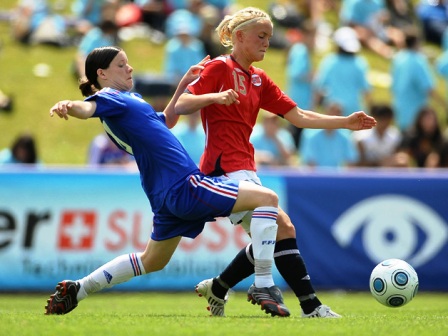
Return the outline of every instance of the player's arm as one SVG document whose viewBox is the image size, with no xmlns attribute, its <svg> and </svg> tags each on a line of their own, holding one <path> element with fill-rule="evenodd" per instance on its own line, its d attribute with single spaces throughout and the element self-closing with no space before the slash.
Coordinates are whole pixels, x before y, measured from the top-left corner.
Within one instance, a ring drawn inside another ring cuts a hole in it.
<svg viewBox="0 0 448 336">
<path fill-rule="evenodd" d="M 295 107 L 283 116 L 284 118 L 297 127 L 302 128 L 325 129 L 337 129 L 344 128 L 356 131 L 356 130 L 371 129 L 376 125 L 376 121 L 373 117 L 369 116 L 362 111 L 355 112 L 348 116 L 331 116 L 307 110 L 303 110 L 297 107 Z"/>
<path fill-rule="evenodd" d="M 184 91 L 191 82 L 198 78 L 200 73 L 203 69 L 206 62 L 210 60 L 210 56 L 207 56 L 197 64 L 190 67 L 189 69 L 180 81 L 172 98 L 166 107 L 163 113 L 164 113 L 167 127 L 171 128 L 175 126 L 179 118 L 179 114 L 175 113 L 175 105 L 178 101 L 179 98 Z"/>
<path fill-rule="evenodd" d="M 63 100 L 56 103 L 50 110 L 50 115 L 52 118 L 54 114 L 58 115 L 61 118 L 68 119 L 68 115 L 79 119 L 87 119 L 93 115 L 96 110 L 96 106 L 97 106 L 95 101 L 86 101 L 74 100 L 76 101 L 68 100 Z"/>
<path fill-rule="evenodd" d="M 186 115 L 191 114 L 207 106 L 214 104 L 219 104 L 227 106 L 233 104 L 239 104 L 238 95 L 232 88 L 228 90 L 216 93 L 210 93 L 198 95 L 193 94 L 189 93 L 183 93 L 179 98 L 175 106 L 175 113 L 178 115 Z"/>
</svg>

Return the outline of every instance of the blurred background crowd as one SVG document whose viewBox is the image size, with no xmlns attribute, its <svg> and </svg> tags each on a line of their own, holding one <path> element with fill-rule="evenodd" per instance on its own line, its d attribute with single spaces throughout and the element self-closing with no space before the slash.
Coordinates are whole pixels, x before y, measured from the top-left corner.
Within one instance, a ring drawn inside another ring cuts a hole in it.
<svg viewBox="0 0 448 336">
<path fill-rule="evenodd" d="M 281 52 L 282 60 L 275 70 L 284 76 L 283 90 L 302 108 L 332 115 L 346 115 L 358 110 L 363 110 L 375 117 L 379 123 L 374 129 L 358 132 L 339 130 L 302 130 L 286 125 L 281 118 L 262 110 L 251 139 L 254 146 L 259 167 L 321 167 L 344 168 L 357 167 L 448 168 L 448 91 L 445 87 L 448 82 L 448 0 L 283 0 L 261 1 L 213 0 L 56 0 L 20 0 L 11 8 L 0 8 L 0 20 L 8 26 L 9 35 L 1 39 L 12 39 L 13 43 L 30 48 L 43 45 L 50 46 L 56 55 L 61 50 L 73 50 L 69 72 L 75 82 L 84 75 L 84 61 L 89 52 L 97 47 L 122 44 L 135 40 L 162 50 L 160 72 L 139 72 L 135 68 L 135 90 L 147 97 L 158 111 L 163 110 L 178 81 L 188 68 L 207 55 L 214 57 L 229 52 L 219 44 L 214 29 L 224 16 L 248 4 L 264 9 L 272 16 L 275 26 L 270 48 Z M 33 134 L 32 127 L 21 134 L 0 134 L 10 145 L 0 150 L 0 163 L 46 164 L 38 154 L 48 148 L 39 147 L 41 134 Z M 85 163 L 92 165 L 134 165 L 133 158 L 116 148 L 106 135 L 102 133 L 89 140 Z M 199 162 L 205 140 L 199 114 L 183 117 L 173 130 L 195 161 Z M 10 92 L 8 82 L 0 81 L 0 117 L 14 114 L 18 97 L 25 99 L 23 93 Z M 40 76 L 48 75 L 49 65 L 42 64 L 33 70 Z M 374 93 L 377 87 L 388 92 L 388 99 L 378 99 Z M 265 65 L 266 60 L 257 65 L 272 75 Z"/>
</svg>

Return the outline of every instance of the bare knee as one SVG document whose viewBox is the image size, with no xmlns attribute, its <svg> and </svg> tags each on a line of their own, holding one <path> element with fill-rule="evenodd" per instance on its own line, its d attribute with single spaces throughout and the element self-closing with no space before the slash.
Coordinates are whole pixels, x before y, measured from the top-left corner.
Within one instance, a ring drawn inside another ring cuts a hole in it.
<svg viewBox="0 0 448 336">
<path fill-rule="evenodd" d="M 156 272 L 161 270 L 165 267 L 167 263 L 162 260 L 156 260 L 148 254 L 147 253 L 143 253 L 141 257 L 141 260 L 146 273 Z"/>
<path fill-rule="evenodd" d="M 168 263 L 182 237 L 178 236 L 165 240 L 159 241 L 149 240 L 145 250 L 141 256 L 141 260 L 146 273 L 154 272 L 162 270 Z"/>
<path fill-rule="evenodd" d="M 266 202 L 268 202 L 271 204 L 266 204 L 269 206 L 278 207 L 278 203 L 279 199 L 277 194 L 274 191 L 270 190 L 269 189 L 268 195 L 266 197 Z"/>
<path fill-rule="evenodd" d="M 277 234 L 277 241 L 289 238 L 296 238 L 296 233 L 295 228 L 289 217 L 284 211 L 280 209 L 279 214 L 277 220 L 278 227 Z"/>
<path fill-rule="evenodd" d="M 267 206 L 278 207 L 279 198 L 277 194 L 273 191 L 269 189 L 265 188 L 261 194 L 260 193 L 260 197 L 258 201 L 259 205 L 257 206 Z M 255 195 L 252 196 L 255 198 Z"/>
</svg>

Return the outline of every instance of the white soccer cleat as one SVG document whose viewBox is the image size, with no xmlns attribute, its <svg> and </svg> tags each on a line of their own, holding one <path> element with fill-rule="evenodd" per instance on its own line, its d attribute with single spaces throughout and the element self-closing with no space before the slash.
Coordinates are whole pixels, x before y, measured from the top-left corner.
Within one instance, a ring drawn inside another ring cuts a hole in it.
<svg viewBox="0 0 448 336">
<path fill-rule="evenodd" d="M 220 299 L 213 294 L 212 289 L 213 279 L 208 279 L 202 281 L 196 285 L 195 290 L 200 297 L 204 297 L 207 301 L 209 305 L 206 310 L 210 310 L 211 316 L 225 316 L 224 311 L 224 307 L 226 303 L 228 298 L 227 293 L 224 299 Z"/>
<path fill-rule="evenodd" d="M 319 305 L 314 311 L 309 314 L 305 314 L 302 310 L 302 317 L 305 318 L 341 318 L 342 316 L 338 314 L 331 310 L 331 308 L 325 305 Z"/>
</svg>

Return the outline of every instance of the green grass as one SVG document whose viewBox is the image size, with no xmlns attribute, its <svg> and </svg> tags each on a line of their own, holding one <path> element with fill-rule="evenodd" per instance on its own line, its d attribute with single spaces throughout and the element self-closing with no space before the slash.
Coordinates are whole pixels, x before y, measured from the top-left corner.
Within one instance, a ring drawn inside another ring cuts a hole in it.
<svg viewBox="0 0 448 336">
<path fill-rule="evenodd" d="M 47 316 L 43 315 L 47 295 L 42 294 L 20 295 L 0 295 L 0 329 L 10 335 L 165 335 L 269 335 L 355 335 L 402 335 L 435 336 L 448 334 L 448 294 L 432 293 L 419 293 L 415 299 L 405 307 L 393 309 L 381 306 L 367 293 L 340 293 L 324 292 L 320 294 L 321 300 L 343 315 L 343 319 L 300 319 L 298 302 L 289 292 L 285 293 L 285 301 L 292 312 L 291 318 L 272 318 L 258 308 L 246 302 L 244 293 L 238 292 L 232 295 L 228 304 L 226 318 L 210 318 L 205 308 L 206 304 L 204 299 L 196 297 L 191 293 L 98 293 L 81 302 L 77 309 L 65 316 Z"/>
</svg>

